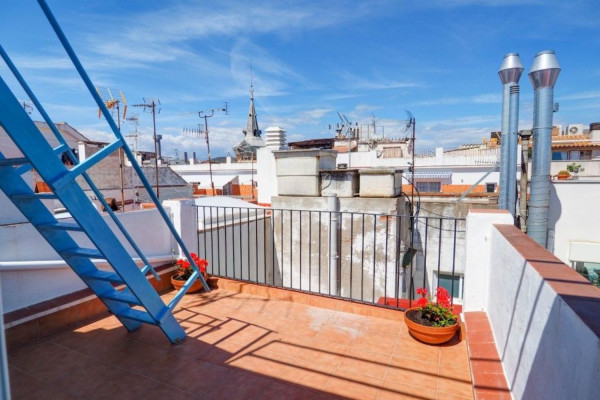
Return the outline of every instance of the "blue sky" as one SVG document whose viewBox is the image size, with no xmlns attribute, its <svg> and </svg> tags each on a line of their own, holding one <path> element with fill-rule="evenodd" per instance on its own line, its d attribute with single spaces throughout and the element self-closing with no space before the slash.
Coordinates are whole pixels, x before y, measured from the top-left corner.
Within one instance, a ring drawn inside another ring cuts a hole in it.
<svg viewBox="0 0 600 400">
<path fill-rule="evenodd" d="M 561 107 L 554 117 L 555 124 L 600 122 L 600 2 L 596 0 L 475 0 L 271 1 L 181 1 L 129 0 L 82 1 L 48 0 L 50 6 L 95 85 L 124 93 L 129 104 L 143 103 L 143 97 L 161 100 L 161 111 L 157 118 L 157 132 L 163 135 L 163 155 L 196 151 L 198 158 L 206 157 L 205 141 L 183 133 L 201 122 L 197 115 L 185 113 L 222 107 L 224 102 L 229 103 L 229 116 L 219 113 L 209 120 L 212 156 L 226 155 L 242 137 L 248 108 L 251 65 L 260 129 L 278 125 L 286 129 L 290 141 L 333 136 L 327 124 L 339 122 L 337 111 L 358 124 L 371 124 L 373 115 L 388 137 L 404 137 L 403 126 L 407 109 L 416 117 L 417 148 L 423 149 L 479 142 L 493 130 L 500 130 L 501 86 L 497 71 L 506 52 L 519 52 L 525 69 L 521 82 L 520 129 L 531 127 L 533 91 L 526 75 L 538 50 L 555 49 L 562 71 L 556 86 L 555 99 Z M 34 0 L 4 2 L 0 16 L 0 41 L 55 121 L 65 121 L 92 139 L 109 141 L 107 123 L 97 118 L 97 110 Z M 129 106 L 128 116 L 138 115 L 139 149 L 153 151 L 151 114 Z M 26 98 L 2 62 L 0 73 L 21 100 Z M 136 129 L 131 121 L 122 125 L 124 135 Z"/>
</svg>

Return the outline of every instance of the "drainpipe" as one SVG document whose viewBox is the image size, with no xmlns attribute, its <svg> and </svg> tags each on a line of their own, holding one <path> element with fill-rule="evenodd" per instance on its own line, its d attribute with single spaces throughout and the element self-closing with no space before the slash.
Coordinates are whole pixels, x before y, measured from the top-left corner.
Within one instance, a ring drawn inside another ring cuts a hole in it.
<svg viewBox="0 0 600 400">
<path fill-rule="evenodd" d="M 547 246 L 547 233 L 550 185 L 551 139 L 553 116 L 556 107 L 553 102 L 554 86 L 561 70 L 554 51 L 548 50 L 539 53 L 535 56 L 533 64 L 529 73 L 529 77 L 534 89 L 534 109 L 533 132 L 534 143 L 533 150 L 532 171 L 529 208 L 528 227 L 528 233 L 536 242 L 545 247 Z"/>
<path fill-rule="evenodd" d="M 339 204 L 338 197 L 334 194 L 328 196 L 328 207 L 331 217 L 329 248 L 329 295 L 339 296 L 338 271 L 339 258 L 338 253 L 339 239 L 340 235 L 338 233 L 340 227 Z"/>
<path fill-rule="evenodd" d="M 532 130 L 522 130 L 519 134 L 522 140 L 521 143 L 521 170 L 519 204 L 519 225 L 522 232 L 527 232 L 527 200 L 528 168 L 529 156 L 528 158 L 529 142 L 532 134 Z"/>
<path fill-rule="evenodd" d="M 523 69 L 518 53 L 509 53 L 505 55 L 499 70 L 498 74 L 503 85 L 503 98 L 501 128 L 501 148 L 500 171 L 500 183 L 499 208 L 509 210 L 509 174 L 511 154 L 510 126 L 511 116 L 511 109 L 510 105 L 511 95 L 511 89 L 514 85 L 518 87 L 518 82 L 522 73 Z M 518 88 L 515 106 L 517 110 L 517 119 L 518 117 Z M 516 164 L 516 147 L 515 149 L 514 159 Z"/>
</svg>

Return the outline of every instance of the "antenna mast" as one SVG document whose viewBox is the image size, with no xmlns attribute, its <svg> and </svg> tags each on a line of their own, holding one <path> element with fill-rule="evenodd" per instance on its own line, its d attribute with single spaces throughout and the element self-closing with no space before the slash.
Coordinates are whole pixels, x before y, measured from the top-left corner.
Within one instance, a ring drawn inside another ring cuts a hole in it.
<svg viewBox="0 0 600 400">
<path fill-rule="evenodd" d="M 119 132 L 121 129 L 121 119 L 120 100 L 114 98 L 110 89 L 111 88 L 100 88 L 96 87 L 96 90 L 106 105 L 107 109 L 112 110 L 116 109 L 117 113 L 117 125 Z M 125 211 L 124 181 L 124 156 L 122 148 L 119 148 L 119 162 L 120 174 L 121 188 L 120 192 L 121 196 L 121 211 Z M 124 122 L 126 120 L 127 106 L 127 102 L 123 93 L 119 91 L 122 101 L 124 105 L 122 118 Z M 101 118 L 101 110 L 98 108 L 98 117 Z"/>
<path fill-rule="evenodd" d="M 204 133 L 207 146 L 207 152 L 209 167 L 210 180 L 211 184 L 212 196 L 215 196 L 215 191 L 213 178 L 212 171 L 212 165 L 211 156 L 209 135 L 208 124 L 208 119 L 214 116 L 216 112 L 223 112 L 228 116 L 228 103 L 224 102 L 224 107 L 210 110 L 206 111 L 204 110 L 196 112 L 193 112 L 193 114 L 197 114 L 199 117 L 204 119 L 204 127 L 203 131 L 199 123 L 198 129 L 190 129 L 189 132 L 199 137 L 202 132 Z"/>
<path fill-rule="evenodd" d="M 144 111 L 148 109 L 152 112 L 153 128 L 153 138 L 155 150 L 155 164 L 156 186 L 156 194 L 158 199 L 160 198 L 159 193 L 159 179 L 158 162 L 159 154 L 158 148 L 159 144 L 158 139 L 156 132 L 156 114 L 160 112 L 160 99 L 155 100 L 151 98 L 143 98 L 144 103 L 140 104 L 132 105 L 135 107 L 143 107 Z M 158 112 L 156 109 L 158 106 Z"/>
</svg>

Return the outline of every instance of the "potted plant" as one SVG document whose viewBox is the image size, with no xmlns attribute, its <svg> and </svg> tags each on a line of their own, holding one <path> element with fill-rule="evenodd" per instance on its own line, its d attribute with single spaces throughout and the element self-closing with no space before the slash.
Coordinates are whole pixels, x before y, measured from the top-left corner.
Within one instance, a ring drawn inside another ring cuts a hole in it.
<svg viewBox="0 0 600 400">
<path fill-rule="evenodd" d="M 435 302 L 428 294 L 427 288 L 419 288 L 417 292 L 421 297 L 417 302 L 417 306 L 409 309 L 405 313 L 404 319 L 410 334 L 415 338 L 425 343 L 432 344 L 439 344 L 444 343 L 453 338 L 459 326 L 456 315 L 452 313 L 452 308 L 450 304 L 450 297 L 447 290 L 442 287 L 437 287 Z"/>
<path fill-rule="evenodd" d="M 181 258 L 175 263 L 178 267 L 177 272 L 171 276 L 171 282 L 174 288 L 179 290 L 191 276 L 194 270 L 191 264 L 187 259 Z M 201 259 L 194 253 L 190 253 L 191 258 L 202 274 L 205 280 L 208 280 L 208 275 L 206 271 L 208 263 L 205 259 Z M 188 290 L 188 294 L 202 290 L 203 286 L 201 281 L 197 279 L 193 283 Z"/>
<path fill-rule="evenodd" d="M 582 172 L 585 170 L 581 165 L 574 162 L 566 166 L 568 172 L 572 174 L 576 175 L 580 172 Z"/>
<path fill-rule="evenodd" d="M 571 175 L 570 174 L 568 170 L 560 170 L 557 175 L 557 178 L 560 180 L 564 180 L 569 179 Z"/>
</svg>

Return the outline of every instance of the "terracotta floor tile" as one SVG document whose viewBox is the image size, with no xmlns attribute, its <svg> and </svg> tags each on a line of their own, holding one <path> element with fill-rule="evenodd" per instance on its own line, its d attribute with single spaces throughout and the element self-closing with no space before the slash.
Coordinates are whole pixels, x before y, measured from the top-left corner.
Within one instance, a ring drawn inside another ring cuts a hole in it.
<svg viewBox="0 0 600 400">
<path fill-rule="evenodd" d="M 232 371 L 227 377 L 227 379 L 223 380 L 209 388 L 201 394 L 204 398 L 214 400 L 240 400 L 255 399 L 259 397 L 262 392 L 264 392 L 271 382 L 269 379 L 262 377 L 257 374 L 253 374 L 244 372 Z"/>
<path fill-rule="evenodd" d="M 494 338 L 492 333 L 491 330 L 481 330 L 479 331 L 472 331 L 474 332 L 469 331 L 468 336 L 469 343 L 488 342 L 494 342 Z"/>
<path fill-rule="evenodd" d="M 486 317 L 486 319 L 483 319 L 467 321 L 467 331 L 469 332 L 482 331 L 490 331 L 491 327 L 489 322 Z"/>
<path fill-rule="evenodd" d="M 508 390 L 508 386 L 504 374 L 496 374 L 482 373 L 479 371 L 475 370 L 473 374 L 473 384 L 476 389 L 483 388 L 487 389 L 491 389 Z"/>
<path fill-rule="evenodd" d="M 362 375 L 346 373 L 343 377 L 333 376 L 327 381 L 323 387 L 323 391 L 350 399 L 367 400 L 375 400 L 379 393 L 383 380 Z"/>
<path fill-rule="evenodd" d="M 400 383 L 405 383 L 417 386 L 425 387 L 431 389 L 437 389 L 438 374 L 439 364 L 423 362 L 419 360 L 396 357 L 392 357 L 389 367 L 384 379 Z"/>
<path fill-rule="evenodd" d="M 374 353 L 388 354 L 391 355 L 394 351 L 396 343 L 397 335 L 389 334 L 374 333 L 372 334 L 365 334 L 353 341 L 350 347 L 353 351 L 359 351 L 367 354 Z"/>
<path fill-rule="evenodd" d="M 264 353 L 261 355 L 250 354 L 235 358 L 232 360 L 227 362 L 227 365 L 250 372 L 253 372 L 268 377 L 276 378 L 282 375 L 287 369 L 289 365 L 294 365 L 294 360 L 292 357 L 279 355 L 274 353 Z"/>
<path fill-rule="evenodd" d="M 417 386 L 413 385 L 386 379 L 383 383 L 377 400 L 412 400 L 416 399 L 423 400 L 432 400 L 436 399 L 436 389 L 429 389 L 422 386 Z"/>
<path fill-rule="evenodd" d="M 466 397 L 455 395 L 444 393 L 438 393 L 437 395 L 437 399 L 440 400 L 473 400 L 474 398 L 473 396 L 467 397 Z"/>
<path fill-rule="evenodd" d="M 450 365 L 440 365 L 439 370 L 439 375 L 440 379 L 445 379 L 472 384 L 471 379 L 471 371 L 468 369 L 464 369 L 460 368 Z"/>
<path fill-rule="evenodd" d="M 307 399 L 316 400 L 325 400 L 321 393 L 296 385 L 279 382 L 271 382 L 260 395 L 255 400 L 309 400 Z"/>
<path fill-rule="evenodd" d="M 142 394 L 137 398 L 147 400 L 167 400 L 198 399 L 202 399 L 202 396 L 189 392 L 167 384 L 162 383 L 155 387 L 150 389 Z"/>
<path fill-rule="evenodd" d="M 411 358 L 431 362 L 438 363 L 440 359 L 440 350 L 439 346 L 432 346 L 423 344 L 412 338 L 405 338 L 400 336 L 397 340 L 393 355 L 407 358 Z"/>
<path fill-rule="evenodd" d="M 96 387 L 93 394 L 89 395 L 89 398 L 95 400 L 126 400 L 138 398 L 142 398 L 142 394 L 152 390 L 158 386 L 161 382 L 149 378 L 120 370 L 109 380 L 105 380 L 103 384 Z"/>
<path fill-rule="evenodd" d="M 438 392 L 452 395 L 456 395 L 466 397 L 473 397 L 473 388 L 472 383 L 464 380 L 458 380 L 451 377 L 440 376 L 438 383 Z"/>
<path fill-rule="evenodd" d="M 199 395 L 208 390 L 213 386 L 219 384 L 223 380 L 227 380 L 232 370 L 232 368 L 198 360 L 188 366 L 182 371 L 174 375 L 164 383 L 170 386 L 173 386 L 182 390 L 191 392 Z"/>
<path fill-rule="evenodd" d="M 498 390 L 490 389 L 475 389 L 476 395 L 476 400 L 512 400 L 510 393 L 511 392 Z"/>
<path fill-rule="evenodd" d="M 327 340 L 327 341 L 345 344 L 350 344 L 359 336 L 363 336 L 359 328 L 345 327 L 332 325 L 328 323 L 327 325 L 321 327 L 315 335 L 314 338 L 316 340 Z"/>
<path fill-rule="evenodd" d="M 72 369 L 67 374 L 51 382 L 56 386 L 69 393 L 75 396 L 87 398 L 91 398 L 108 383 L 118 378 L 122 370 L 99 361 L 89 360 L 84 367 Z"/>
<path fill-rule="evenodd" d="M 356 355 L 348 353 L 341 361 L 337 369 L 333 374 L 339 376 L 344 374 L 340 371 L 349 372 L 355 375 L 365 375 L 374 378 L 383 379 L 387 370 L 391 356 L 375 353 L 359 353 Z"/>
<path fill-rule="evenodd" d="M 293 384 L 300 385 L 306 388 L 317 390 L 322 390 L 324 386 L 332 375 L 326 371 L 321 371 L 315 370 L 309 366 L 303 366 L 299 363 L 295 362 L 293 366 L 287 366 L 279 377 L 279 379 L 288 383 Z"/>
<path fill-rule="evenodd" d="M 501 364 L 499 361 L 477 360 L 472 360 L 471 364 L 473 371 L 477 371 L 478 373 L 489 374 L 504 374 L 503 369 Z"/>
<path fill-rule="evenodd" d="M 496 347 L 495 343 L 474 343 L 470 345 L 470 355 L 471 359 L 480 360 L 500 360 Z"/>
</svg>

